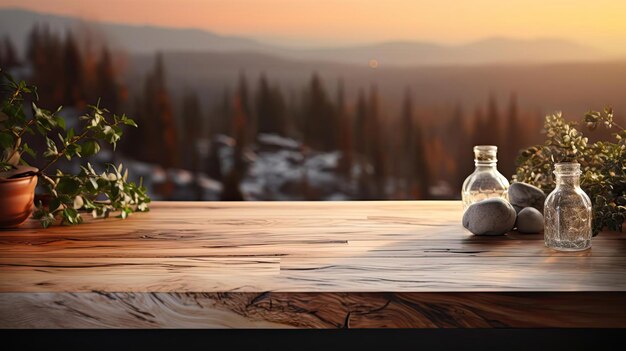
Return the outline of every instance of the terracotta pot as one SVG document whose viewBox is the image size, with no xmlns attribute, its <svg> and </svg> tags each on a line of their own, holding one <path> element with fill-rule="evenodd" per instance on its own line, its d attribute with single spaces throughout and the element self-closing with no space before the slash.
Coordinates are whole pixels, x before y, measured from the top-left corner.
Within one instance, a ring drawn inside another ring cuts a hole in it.
<svg viewBox="0 0 626 351">
<path fill-rule="evenodd" d="M 37 184 L 38 177 L 35 175 L 25 177 L 13 178 L 8 179 L 0 178 L 0 228 L 14 227 L 21 224 L 31 215 L 34 204 L 34 198 L 35 188 Z"/>
</svg>

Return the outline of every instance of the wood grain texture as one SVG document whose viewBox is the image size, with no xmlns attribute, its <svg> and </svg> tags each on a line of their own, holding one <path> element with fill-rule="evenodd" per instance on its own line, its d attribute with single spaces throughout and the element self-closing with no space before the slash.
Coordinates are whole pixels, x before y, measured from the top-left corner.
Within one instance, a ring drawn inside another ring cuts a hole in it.
<svg viewBox="0 0 626 351">
<path fill-rule="evenodd" d="M 592 250 L 575 253 L 555 252 L 544 247 L 542 235 L 509 234 L 499 237 L 475 237 L 461 227 L 461 202 L 401 202 L 223 202 L 155 202 L 150 213 L 133 215 L 130 219 L 95 220 L 80 226 L 41 229 L 32 221 L 17 229 L 0 231 L 0 327 L 295 327 L 318 328 L 357 327 L 543 327 L 626 326 L 626 239 L 622 233 L 602 233 L 594 239 Z"/>
<path fill-rule="evenodd" d="M 91 293 L 3 293 L 0 302 L 0 328 L 256 328 L 487 328 L 582 327 L 609 328 L 624 327 L 626 312 L 623 306 L 624 294 L 620 293 L 396 293 L 389 292 L 370 293 L 246 293 L 236 292 L 214 293 L 116 293 L 95 292 Z"/>
</svg>

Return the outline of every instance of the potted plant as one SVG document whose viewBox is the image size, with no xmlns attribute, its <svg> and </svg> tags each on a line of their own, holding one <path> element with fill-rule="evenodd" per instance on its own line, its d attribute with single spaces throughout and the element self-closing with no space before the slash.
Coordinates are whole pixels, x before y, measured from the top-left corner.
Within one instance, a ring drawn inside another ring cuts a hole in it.
<svg viewBox="0 0 626 351">
<path fill-rule="evenodd" d="M 29 149 L 27 145 L 22 144 L 22 138 L 28 130 L 26 119 L 22 108 L 23 100 L 23 94 L 33 93 L 32 88 L 23 83 L 19 84 L 15 82 L 7 76 L 11 90 L 5 101 L 2 102 L 2 108 L 0 112 L 0 146 L 2 151 L 0 159 L 0 199 L 0 227 L 14 227 L 24 222 L 32 212 L 34 196 L 38 178 L 37 174 L 38 169 L 21 164 L 21 154 Z"/>
<path fill-rule="evenodd" d="M 123 218 L 136 211 L 147 211 L 150 200 L 143 186 L 127 181 L 128 174 L 121 164 L 117 166 L 110 165 L 103 172 L 97 173 L 89 163 L 82 164 L 79 174 L 67 174 L 59 170 L 49 173 L 53 165 L 62 158 L 69 160 L 95 155 L 100 151 L 101 144 L 108 143 L 114 148 L 122 135 L 122 125 L 137 127 L 134 121 L 126 116 L 113 115 L 99 105 L 89 106 L 89 113 L 80 117 L 81 124 L 77 129 L 67 128 L 64 118 L 59 115 L 60 107 L 54 112 L 39 108 L 35 103 L 37 99 L 36 88 L 22 81 L 18 82 L 0 70 L 4 78 L 3 87 L 3 98 L 0 111 L 0 148 L 2 152 L 0 165 L 0 227 L 12 227 L 23 223 L 30 215 L 35 205 L 34 217 L 45 227 L 55 223 L 68 224 L 77 224 L 83 221 L 81 213 L 89 212 L 94 218 L 102 218 L 114 213 Z M 32 139 L 40 138 L 40 144 L 45 145 L 45 150 L 33 150 L 24 140 L 27 136 Z M 33 203 L 37 183 L 41 192 L 40 197 L 47 200 Z M 39 169 L 30 166 L 23 156 L 27 156 L 41 165 Z M 25 110 L 27 98 L 31 99 L 32 114 L 27 114 Z"/>
</svg>

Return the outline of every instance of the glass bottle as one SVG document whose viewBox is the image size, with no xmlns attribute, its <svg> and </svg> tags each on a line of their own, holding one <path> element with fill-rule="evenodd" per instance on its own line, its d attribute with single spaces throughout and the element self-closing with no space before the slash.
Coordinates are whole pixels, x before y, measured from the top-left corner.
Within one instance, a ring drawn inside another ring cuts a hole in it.
<svg viewBox="0 0 626 351">
<path fill-rule="evenodd" d="M 575 162 L 556 163 L 554 173 L 556 177 L 556 188 L 547 196 L 544 207 L 544 238 L 546 247 L 562 251 L 577 251 L 591 248 L 592 228 L 592 208 L 590 199 L 580 187 L 580 164 Z"/>
<path fill-rule="evenodd" d="M 497 146 L 489 145 L 479 145 L 473 147 L 475 166 L 475 171 L 465 179 L 462 188 L 462 194 L 463 210 L 467 209 L 471 204 L 488 198 L 497 197 L 508 199 L 507 192 L 509 185 L 508 181 L 497 169 Z"/>
</svg>

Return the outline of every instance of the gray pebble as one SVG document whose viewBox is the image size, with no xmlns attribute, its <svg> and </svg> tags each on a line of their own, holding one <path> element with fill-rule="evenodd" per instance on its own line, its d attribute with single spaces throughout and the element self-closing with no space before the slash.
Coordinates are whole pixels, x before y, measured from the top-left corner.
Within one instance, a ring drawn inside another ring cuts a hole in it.
<svg viewBox="0 0 626 351">
<path fill-rule="evenodd" d="M 516 224 L 518 232 L 523 233 L 539 233 L 543 231 L 544 227 L 544 219 L 542 214 L 536 209 L 532 207 L 526 207 L 521 210 L 518 214 Z"/>
<path fill-rule="evenodd" d="M 524 208 L 528 207 L 532 207 L 543 213 L 546 196 L 544 192 L 539 188 L 529 184 L 517 182 L 510 185 L 508 189 L 508 199 L 518 213 Z"/>
<path fill-rule="evenodd" d="M 463 216 L 463 226 L 475 235 L 502 235 L 512 230 L 514 226 L 516 218 L 516 213 L 514 208 L 505 200 L 501 198 L 491 198 L 474 203 L 467 208 Z"/>
</svg>

